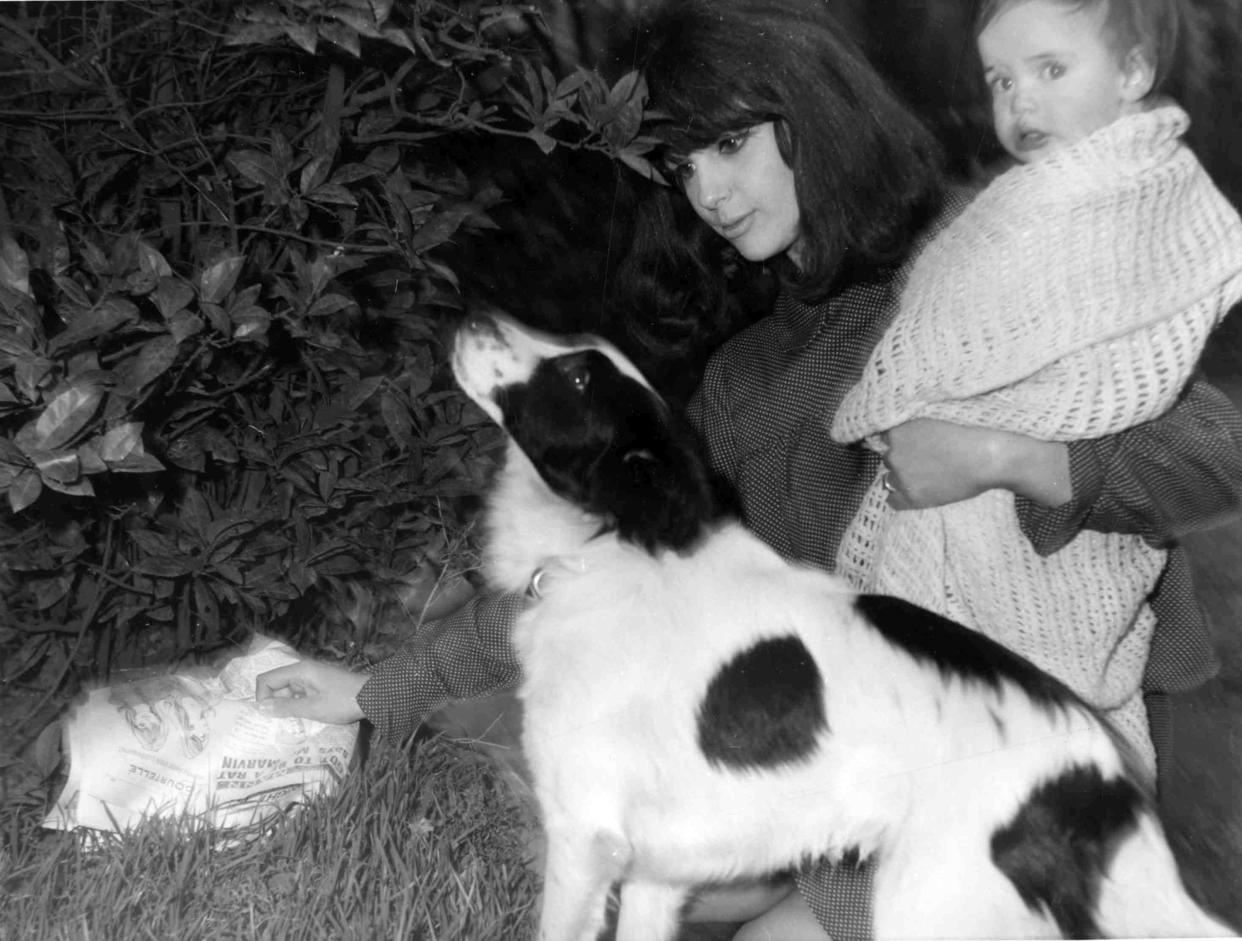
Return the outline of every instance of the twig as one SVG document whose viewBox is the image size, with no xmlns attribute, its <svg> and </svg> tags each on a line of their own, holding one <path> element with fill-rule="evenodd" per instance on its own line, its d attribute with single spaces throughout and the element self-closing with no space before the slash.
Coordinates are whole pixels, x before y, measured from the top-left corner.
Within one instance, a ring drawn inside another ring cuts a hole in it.
<svg viewBox="0 0 1242 941">
<path fill-rule="evenodd" d="M 44 61 L 44 68 L 35 70 L 13 70 L 0 72 L 0 79 L 24 77 L 36 77 L 44 80 L 50 75 L 65 75 L 81 88 L 94 89 L 93 83 L 77 74 L 79 64 L 67 65 L 56 58 L 32 35 L 19 25 L 10 17 L 0 16 L 0 28 L 8 31 L 19 38 Z"/>
</svg>

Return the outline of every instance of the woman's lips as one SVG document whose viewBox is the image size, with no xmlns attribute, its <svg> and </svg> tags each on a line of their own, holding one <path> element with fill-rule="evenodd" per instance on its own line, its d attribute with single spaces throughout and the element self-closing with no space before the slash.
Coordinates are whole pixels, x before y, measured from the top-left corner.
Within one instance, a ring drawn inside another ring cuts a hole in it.
<svg viewBox="0 0 1242 941">
<path fill-rule="evenodd" d="M 746 214 L 733 220 L 727 221 L 721 220 L 718 224 L 718 230 L 722 236 L 728 239 L 736 238 L 742 234 L 748 226 L 753 213 L 746 213 Z"/>
</svg>

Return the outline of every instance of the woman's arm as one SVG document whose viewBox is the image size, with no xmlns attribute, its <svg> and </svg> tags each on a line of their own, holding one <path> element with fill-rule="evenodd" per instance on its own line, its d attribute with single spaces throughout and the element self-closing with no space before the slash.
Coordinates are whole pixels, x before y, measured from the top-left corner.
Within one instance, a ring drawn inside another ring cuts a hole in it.
<svg viewBox="0 0 1242 941">
<path fill-rule="evenodd" d="M 1192 382 L 1171 410 L 1156 419 L 1111 436 L 1067 443 L 1044 442 L 1011 433 L 918 419 L 886 432 L 888 450 L 883 459 L 890 469 L 891 505 L 898 510 L 931 507 L 964 499 L 999 486 L 1015 492 L 1020 525 L 1036 550 L 1045 556 L 1062 548 L 1082 529 L 1138 534 L 1154 544 L 1164 544 L 1189 532 L 1217 526 L 1242 510 L 1242 416 L 1222 393 L 1201 379 Z"/>
<path fill-rule="evenodd" d="M 1191 383 L 1173 408 L 1159 418 L 1111 436 L 1071 443 L 1068 447 L 1073 496 L 1069 502 L 1053 508 L 1019 496 L 1017 506 L 1021 528 L 1038 552 L 1046 555 L 1061 549 L 1081 529 L 1138 534 L 1154 545 L 1164 545 L 1187 534 L 1219 526 L 1242 511 L 1242 416 L 1225 395 L 1200 378 Z"/>
<path fill-rule="evenodd" d="M 341 723 L 365 717 L 371 721 L 380 735 L 396 743 L 407 739 L 431 713 L 449 702 L 517 686 L 522 672 L 511 641 L 513 623 L 526 605 L 525 595 L 478 593 L 455 613 L 427 626 L 413 641 L 392 656 L 376 664 L 366 675 L 336 665 L 308 659 L 258 676 L 256 695 L 263 709 L 273 715 L 294 716 Z"/>
<path fill-rule="evenodd" d="M 360 707 L 382 737 L 399 742 L 412 734 L 431 712 L 453 701 L 516 687 L 521 679 L 521 667 L 512 643 L 512 627 L 528 601 L 523 594 L 480 593 L 454 614 L 439 621 L 423 635 L 391 657 L 375 665 L 357 697 Z"/>
<path fill-rule="evenodd" d="M 917 418 L 892 428 L 883 435 L 882 458 L 888 473 L 889 505 L 897 510 L 924 509 L 966 500 L 992 489 L 1006 489 L 1037 504 L 1052 507 L 1064 505 L 1074 497 L 1071 482 L 1071 460 L 1065 443 L 1043 441 L 1017 433 L 976 426 L 968 426 L 942 420 Z"/>
</svg>

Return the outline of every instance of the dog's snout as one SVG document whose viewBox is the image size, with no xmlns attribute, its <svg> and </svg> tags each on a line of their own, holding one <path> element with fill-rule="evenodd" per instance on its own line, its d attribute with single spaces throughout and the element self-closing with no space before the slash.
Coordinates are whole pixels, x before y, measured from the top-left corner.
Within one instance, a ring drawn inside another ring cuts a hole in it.
<svg viewBox="0 0 1242 941">
<path fill-rule="evenodd" d="M 494 389 L 515 380 L 521 371 L 516 368 L 517 358 L 510 339 L 507 319 L 503 314 L 473 311 L 467 314 L 459 325 L 453 342 L 452 363 L 454 375 L 462 389 L 486 410 Z"/>
<path fill-rule="evenodd" d="M 468 315 L 460 328 L 465 332 L 474 336 L 499 338 L 500 334 L 499 326 L 494 318 L 486 314 L 476 312 Z"/>
</svg>

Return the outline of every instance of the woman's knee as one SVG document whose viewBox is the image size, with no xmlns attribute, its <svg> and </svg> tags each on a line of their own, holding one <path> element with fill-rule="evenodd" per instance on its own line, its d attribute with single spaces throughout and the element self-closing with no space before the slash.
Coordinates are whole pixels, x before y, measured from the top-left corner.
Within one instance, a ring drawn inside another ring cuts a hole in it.
<svg viewBox="0 0 1242 941">
<path fill-rule="evenodd" d="M 743 925 L 733 937 L 733 941 L 830 941 L 829 936 L 820 925 L 814 914 L 798 891 L 794 889 L 769 910 Z"/>
<path fill-rule="evenodd" d="M 782 901 L 792 892 L 796 891 L 792 879 L 783 878 L 761 881 L 735 883 L 701 888 L 695 895 L 684 916 L 686 921 L 700 923 L 715 923 L 746 922 L 758 917 Z"/>
</svg>

